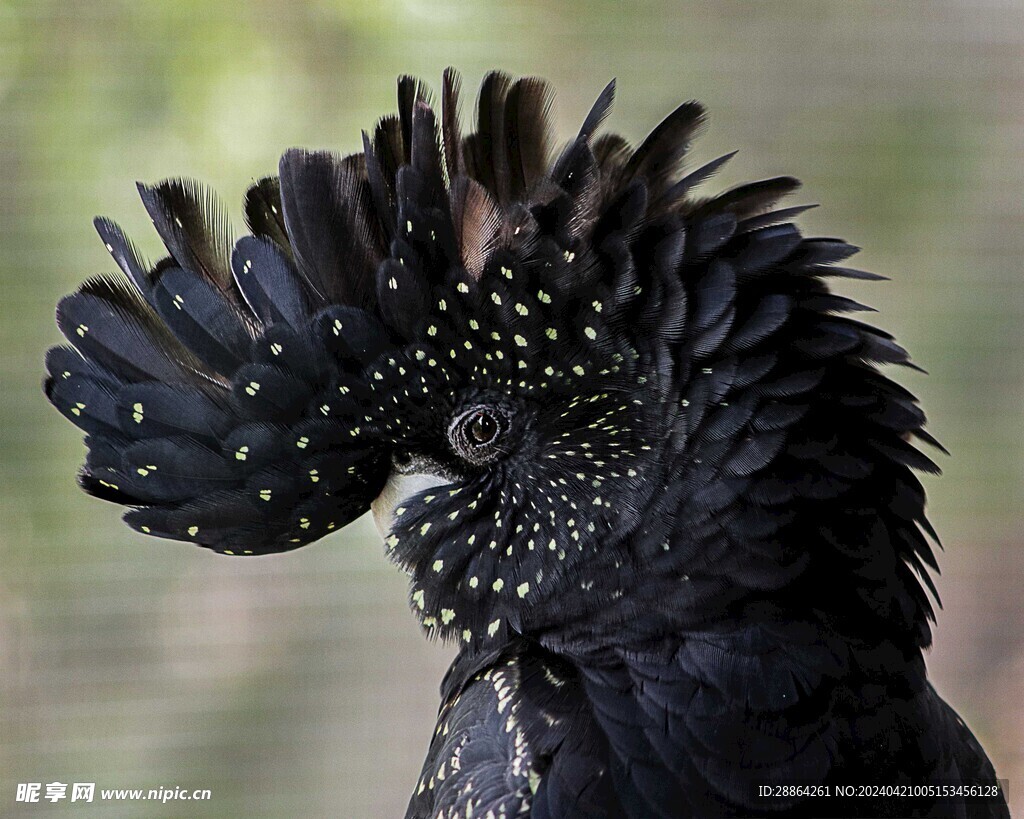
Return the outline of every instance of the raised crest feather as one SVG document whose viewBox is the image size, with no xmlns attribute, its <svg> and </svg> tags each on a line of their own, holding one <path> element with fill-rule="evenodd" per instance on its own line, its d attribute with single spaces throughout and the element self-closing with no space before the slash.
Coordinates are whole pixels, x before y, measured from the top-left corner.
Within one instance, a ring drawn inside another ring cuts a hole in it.
<svg viewBox="0 0 1024 819">
<path fill-rule="evenodd" d="M 170 179 L 153 186 L 137 185 L 142 200 L 147 209 L 160 236 L 170 253 L 181 266 L 203 276 L 229 298 L 234 296 L 234 282 L 230 271 L 229 258 L 233 242 L 229 219 L 220 201 L 213 193 L 194 181 L 183 179 Z"/>
</svg>

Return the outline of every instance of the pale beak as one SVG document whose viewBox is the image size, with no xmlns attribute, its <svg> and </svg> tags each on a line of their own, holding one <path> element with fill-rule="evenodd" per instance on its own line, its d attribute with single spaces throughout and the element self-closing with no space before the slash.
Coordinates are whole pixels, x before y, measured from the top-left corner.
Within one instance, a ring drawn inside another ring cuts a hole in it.
<svg viewBox="0 0 1024 819">
<path fill-rule="evenodd" d="M 388 538 L 395 521 L 395 510 L 412 497 L 427 490 L 452 483 L 454 476 L 448 474 L 442 467 L 431 460 L 415 458 L 401 464 L 394 464 L 383 490 L 371 504 L 371 508 L 376 527 L 382 538 Z"/>
</svg>

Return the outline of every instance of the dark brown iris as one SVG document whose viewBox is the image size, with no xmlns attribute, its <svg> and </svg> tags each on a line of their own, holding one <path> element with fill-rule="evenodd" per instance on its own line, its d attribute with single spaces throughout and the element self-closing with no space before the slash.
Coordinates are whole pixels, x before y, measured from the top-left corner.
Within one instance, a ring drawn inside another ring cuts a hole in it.
<svg viewBox="0 0 1024 819">
<path fill-rule="evenodd" d="M 476 411 L 468 421 L 468 436 L 472 442 L 481 445 L 490 443 L 494 439 L 498 432 L 499 428 L 497 420 L 487 412 L 481 411 Z"/>
</svg>

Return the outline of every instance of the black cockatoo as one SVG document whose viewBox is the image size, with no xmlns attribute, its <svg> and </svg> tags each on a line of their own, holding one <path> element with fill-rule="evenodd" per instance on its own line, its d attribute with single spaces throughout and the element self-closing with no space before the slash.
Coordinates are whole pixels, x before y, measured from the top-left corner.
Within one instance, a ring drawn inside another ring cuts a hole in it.
<svg viewBox="0 0 1024 819">
<path fill-rule="evenodd" d="M 849 316 L 867 308 L 830 290 L 828 278 L 881 278 L 843 265 L 856 249 L 840 240 L 803 237 L 792 221 L 804 207 L 775 208 L 799 183 L 784 176 L 706 196 L 695 193 L 732 155 L 686 169 L 687 150 L 705 115 L 694 101 L 677 107 L 637 148 L 600 129 L 612 103 L 614 83 L 601 93 L 574 140 L 553 151 L 547 83 L 491 72 L 480 89 L 473 132 L 459 131 L 459 76 L 444 72 L 439 116 L 424 85 L 408 77 L 398 81 L 398 115 L 383 118 L 353 156 L 293 150 L 245 196 L 248 235 L 234 243 L 220 206 L 197 184 L 176 179 L 139 190 L 169 255 L 148 265 L 114 223 L 100 218 L 95 226 L 122 273 L 91 280 L 58 305 L 58 324 L 71 345 L 49 351 L 46 395 L 87 437 L 88 455 L 79 479 L 86 492 L 129 507 L 125 521 L 138 531 L 240 556 L 284 552 L 316 541 L 372 508 L 389 557 L 410 575 L 411 608 L 429 634 L 461 645 L 443 686 L 438 724 L 408 809 L 408 817 L 1006 816 L 991 764 L 969 729 L 928 683 L 921 651 L 931 644 L 933 540 L 916 471 L 936 469 L 914 441 L 935 445 L 913 396 L 880 372 L 879 365 L 914 366 L 890 335 Z"/>
</svg>

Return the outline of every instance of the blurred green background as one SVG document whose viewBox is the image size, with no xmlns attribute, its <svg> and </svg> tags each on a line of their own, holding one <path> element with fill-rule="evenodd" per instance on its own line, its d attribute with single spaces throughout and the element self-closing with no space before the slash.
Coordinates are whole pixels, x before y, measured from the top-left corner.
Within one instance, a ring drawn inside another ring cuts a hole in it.
<svg viewBox="0 0 1024 819">
<path fill-rule="evenodd" d="M 741 148 L 719 184 L 784 172 L 804 178 L 803 200 L 824 203 L 802 221 L 811 233 L 842 236 L 865 248 L 858 263 L 894 281 L 843 290 L 881 308 L 880 324 L 894 331 L 932 375 L 896 374 L 923 399 L 934 433 L 953 451 L 942 479 L 928 480 L 933 518 L 947 546 L 939 586 L 944 602 L 929 663 L 937 686 L 975 729 L 1024 810 L 1024 631 L 1022 627 L 1024 419 L 1024 231 L 1024 6 L 1011 0 L 808 0 L 804 2 L 584 2 L 258 0 L 248 3 L 116 0 L 0 2 L 0 807 L 0 814 L 47 815 L 50 805 L 15 806 L 16 782 L 96 782 L 98 787 L 210 787 L 211 803 L 106 804 L 103 815 L 316 816 L 389 817 L 401 814 L 427 744 L 449 649 L 423 641 L 406 609 L 404 578 L 388 565 L 367 521 L 292 555 L 243 561 L 135 535 L 118 523 L 118 510 L 79 493 L 73 478 L 83 453 L 79 434 L 47 405 L 39 388 L 44 348 L 58 341 L 53 304 L 85 277 L 113 269 L 90 224 L 96 213 L 115 217 L 151 256 L 158 246 L 133 182 L 187 174 L 212 184 L 240 217 L 241 194 L 252 179 L 274 171 L 279 154 L 290 145 L 358 150 L 360 130 L 393 108 L 394 77 L 406 71 L 438 83 L 444 65 L 459 66 L 470 90 L 490 67 L 547 76 L 560 94 L 555 114 L 562 135 L 571 133 L 609 78 L 618 77 L 619 99 L 610 126 L 636 141 L 682 98 L 700 98 L 712 111 L 710 127 L 695 150 L 700 161 Z M 59 812 L 89 809 L 63 802 Z"/>
</svg>

